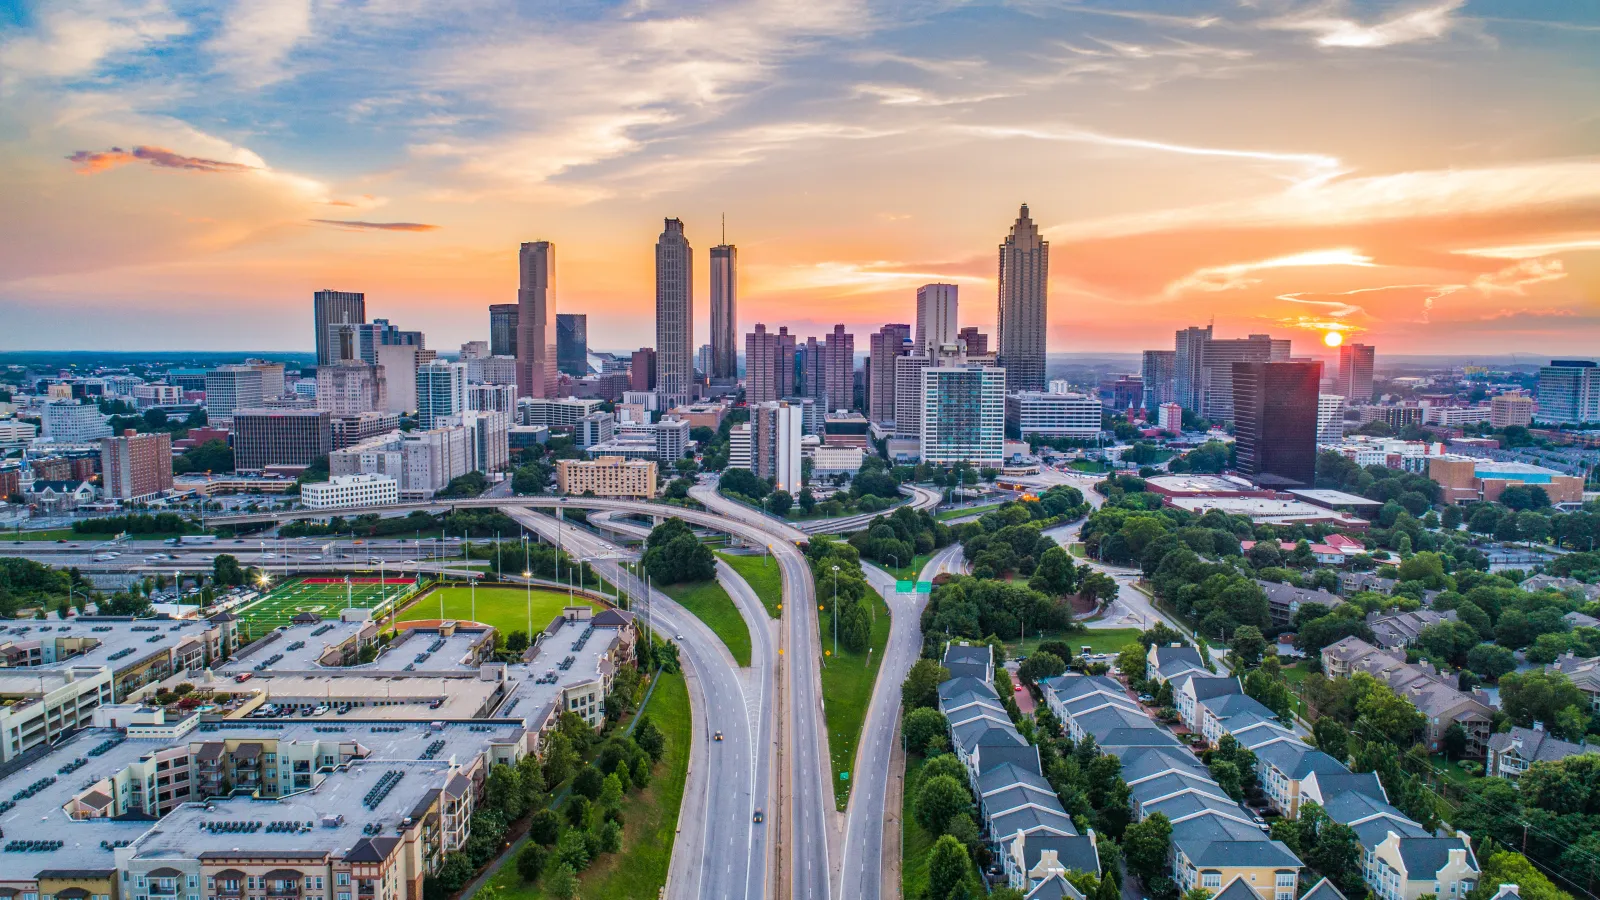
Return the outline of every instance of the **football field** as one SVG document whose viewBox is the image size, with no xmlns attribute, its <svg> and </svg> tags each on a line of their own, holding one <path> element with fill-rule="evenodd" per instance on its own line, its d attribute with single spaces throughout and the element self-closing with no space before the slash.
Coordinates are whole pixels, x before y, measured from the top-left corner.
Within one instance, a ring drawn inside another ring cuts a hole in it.
<svg viewBox="0 0 1600 900">
<path fill-rule="evenodd" d="M 297 578 L 273 586 L 265 596 L 240 611 L 239 615 L 253 637 L 289 623 L 294 616 L 303 612 L 311 612 L 329 620 L 337 619 L 341 610 L 348 608 L 378 608 L 386 597 L 392 601 L 415 592 L 415 580 L 407 578 L 352 577 L 348 585 L 343 577 L 334 577 Z"/>
</svg>

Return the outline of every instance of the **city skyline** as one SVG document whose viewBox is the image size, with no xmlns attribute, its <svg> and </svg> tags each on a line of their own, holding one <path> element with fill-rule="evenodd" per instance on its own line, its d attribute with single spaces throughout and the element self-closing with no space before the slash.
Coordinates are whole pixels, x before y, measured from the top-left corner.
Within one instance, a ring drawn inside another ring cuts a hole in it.
<svg viewBox="0 0 1600 900">
<path fill-rule="evenodd" d="M 288 2 L 218 13 L 152 4 L 12 5 L 0 51 L 4 177 L 0 239 L 0 349 L 309 349 L 308 336 L 276 311 L 321 287 L 352 291 L 446 347 L 484 337 L 482 307 L 515 300 L 515 247 L 538 239 L 560 244 L 561 308 L 593 314 L 595 346 L 648 345 L 654 222 L 681 217 L 691 240 L 708 247 L 724 211 L 743 251 L 737 335 L 761 320 L 813 334 L 840 322 L 859 335 L 905 319 L 920 283 L 959 284 L 973 325 L 994 332 L 995 239 L 1025 201 L 1056 254 L 1048 352 L 1140 351 L 1148 334 L 1215 319 L 1220 335 L 1338 329 L 1395 353 L 1534 351 L 1577 355 L 1600 322 L 1592 304 L 1600 279 L 1600 160 L 1587 125 L 1600 66 L 1600 10 L 1552 12 L 1509 1 L 1150 3 L 1135 7 L 1084 4 L 891 11 L 841 1 L 797 9 L 754 2 L 706 3 L 683 10 L 566 11 L 520 20 L 514 11 L 423 7 L 406 16 Z M 700 315 L 692 345 L 708 343 L 709 316 Z M 532 38 L 549 50 L 532 60 L 518 46 Z M 709 283 L 696 286 L 695 307 L 707 310 Z"/>
</svg>

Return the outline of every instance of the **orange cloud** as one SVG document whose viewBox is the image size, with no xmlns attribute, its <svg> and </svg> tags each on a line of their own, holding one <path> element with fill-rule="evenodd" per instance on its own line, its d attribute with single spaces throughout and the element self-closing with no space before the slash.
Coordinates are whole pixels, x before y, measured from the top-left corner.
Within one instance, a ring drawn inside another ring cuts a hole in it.
<svg viewBox="0 0 1600 900">
<path fill-rule="evenodd" d="M 415 232 L 423 232 L 437 230 L 440 226 L 431 224 L 404 222 L 374 222 L 351 220 L 312 219 L 313 222 L 352 230 L 373 230 Z"/>
<path fill-rule="evenodd" d="M 145 161 L 156 167 L 215 173 L 231 173 L 253 171 L 255 166 L 187 156 L 159 147 L 137 146 L 131 151 L 126 151 L 119 147 L 112 147 L 109 151 L 97 152 L 80 150 L 67 157 L 81 174 L 94 174 L 137 161 Z"/>
</svg>

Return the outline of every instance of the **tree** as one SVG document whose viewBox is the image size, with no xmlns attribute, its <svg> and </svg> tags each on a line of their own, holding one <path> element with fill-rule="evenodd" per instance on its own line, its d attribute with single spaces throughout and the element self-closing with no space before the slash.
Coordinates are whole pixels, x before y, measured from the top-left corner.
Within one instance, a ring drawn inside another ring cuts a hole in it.
<svg viewBox="0 0 1600 900">
<path fill-rule="evenodd" d="M 1517 884 L 1520 900 L 1572 900 L 1571 895 L 1559 889 L 1522 854 L 1502 849 L 1483 860 L 1481 874 L 1476 887 L 1468 895 L 1468 900 L 1488 900 L 1498 891 L 1500 884 Z"/>
<path fill-rule="evenodd" d="M 1230 642 L 1230 649 L 1237 665 L 1243 668 L 1253 668 L 1259 665 L 1267 648 L 1267 644 L 1260 629 L 1254 626 L 1246 625 L 1239 628 Z"/>
<path fill-rule="evenodd" d="M 642 560 L 650 574 L 658 583 L 669 584 L 710 580 L 715 574 L 715 557 L 681 519 L 671 518 L 652 530 L 646 542 L 647 549 Z"/>
<path fill-rule="evenodd" d="M 928 900 L 951 900 L 958 890 L 964 887 L 971 869 L 971 861 L 966 847 L 952 835 L 942 835 L 935 843 L 929 854 L 929 885 L 927 893 Z"/>
<path fill-rule="evenodd" d="M 518 874 L 525 883 L 536 883 L 543 872 L 549 854 L 545 847 L 535 841 L 528 841 L 518 853 L 516 860 L 516 867 Z"/>
<path fill-rule="evenodd" d="M 794 499 L 788 491 L 779 490 L 773 492 L 767 499 L 768 509 L 774 514 L 781 517 L 787 515 L 793 507 Z"/>
<path fill-rule="evenodd" d="M 506 648 L 509 652 L 520 655 L 528 649 L 530 643 L 528 633 L 520 629 L 511 631 L 507 636 L 506 641 Z"/>
<path fill-rule="evenodd" d="M 951 678 L 949 670 L 939 665 L 936 661 L 924 658 L 917 661 L 912 667 L 902 687 L 902 703 L 908 710 L 920 707 L 938 707 L 938 686 Z"/>
<path fill-rule="evenodd" d="M 535 813 L 530 819 L 528 834 L 531 841 L 546 846 L 553 846 L 559 837 L 560 831 L 560 822 L 556 813 L 548 809 L 542 809 Z"/>
<path fill-rule="evenodd" d="M 1516 724 L 1523 727 L 1530 727 L 1534 721 L 1555 723 L 1560 712 L 1570 706 L 1586 707 L 1586 696 L 1563 674 L 1534 670 L 1518 674 L 1507 674 L 1500 679 L 1501 710 Z"/>
<path fill-rule="evenodd" d="M 1482 643 L 1473 647 L 1467 654 L 1466 667 L 1489 682 L 1496 682 L 1503 676 L 1515 671 L 1517 663 L 1513 650 L 1490 643 Z"/>
<path fill-rule="evenodd" d="M 1018 670 L 1018 675 L 1021 681 L 1026 684 L 1036 684 L 1039 680 L 1053 677 L 1063 674 L 1066 669 L 1066 664 L 1061 658 L 1051 653 L 1041 651 L 1037 651 L 1020 664 Z"/>
<path fill-rule="evenodd" d="M 944 715 L 936 709 L 927 707 L 911 708 L 904 716 L 902 726 L 908 751 L 914 753 L 925 754 L 934 739 L 944 739 L 948 731 L 948 723 Z"/>
<path fill-rule="evenodd" d="M 1317 718 L 1313 727 L 1313 736 L 1316 746 L 1325 753 L 1341 762 L 1348 761 L 1350 733 L 1338 720 L 1326 714 Z"/>
<path fill-rule="evenodd" d="M 572 791 L 593 801 L 599 799 L 603 790 L 605 777 L 598 768 L 591 765 L 585 767 L 579 771 L 572 784 Z"/>
<path fill-rule="evenodd" d="M 545 878 L 545 891 L 559 900 L 571 900 L 578 895 L 579 885 L 575 869 L 567 863 L 555 858 L 553 864 L 547 872 Z"/>
<path fill-rule="evenodd" d="M 1076 567 L 1068 551 L 1058 546 L 1048 550 L 1040 557 L 1038 566 L 1030 582 L 1030 587 L 1051 596 L 1061 597 L 1075 591 Z"/>
<path fill-rule="evenodd" d="M 1171 823 L 1163 813 L 1157 812 L 1130 826 L 1125 831 L 1122 845 L 1124 856 L 1130 871 L 1146 882 L 1169 871 L 1168 858 L 1170 853 Z"/>
<path fill-rule="evenodd" d="M 916 820 L 928 831 L 936 834 L 944 832 L 947 824 L 954 815 L 967 812 L 971 807 L 971 800 L 967 788 L 960 782 L 949 776 L 941 775 L 923 780 L 918 790 L 915 806 Z"/>
<path fill-rule="evenodd" d="M 215 584 L 231 586 L 242 586 L 245 582 L 245 574 L 238 562 L 237 558 L 230 554 L 220 554 L 213 559 L 213 580 Z"/>
<path fill-rule="evenodd" d="M 1116 667 L 1132 682 L 1141 682 L 1145 679 L 1147 649 L 1142 643 L 1131 643 L 1124 646 L 1116 658 Z"/>
<path fill-rule="evenodd" d="M 555 857 L 576 871 L 580 871 L 588 866 L 591 859 L 587 840 L 583 831 L 577 828 L 571 828 L 562 832 L 556 844 Z"/>
</svg>

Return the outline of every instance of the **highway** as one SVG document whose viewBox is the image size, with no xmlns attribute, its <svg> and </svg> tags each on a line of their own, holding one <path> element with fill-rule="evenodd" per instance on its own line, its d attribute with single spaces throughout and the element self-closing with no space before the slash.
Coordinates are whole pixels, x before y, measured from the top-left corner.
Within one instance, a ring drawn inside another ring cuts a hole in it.
<svg viewBox="0 0 1600 900">
<path fill-rule="evenodd" d="M 837 897 L 853 900 L 878 900 L 882 895 L 897 896 L 899 888 L 900 856 L 898 804 L 899 792 L 891 789 L 891 780 L 899 774 L 895 763 L 901 707 L 901 686 L 922 651 L 920 617 L 928 595 L 896 591 L 896 578 L 874 565 L 862 564 L 869 583 L 883 596 L 891 611 L 891 629 L 859 743 L 853 776 L 855 780 L 847 810 Z M 924 566 L 918 580 L 930 580 L 937 574 L 960 566 L 962 549 L 957 543 L 937 552 Z M 895 823 L 894 834 L 886 834 L 886 824 Z"/>
<path fill-rule="evenodd" d="M 755 810 L 770 807 L 774 680 L 771 674 L 776 657 L 769 615 L 741 579 L 718 572 L 752 629 L 752 667 L 740 670 L 722 642 L 703 622 L 659 591 L 650 590 L 648 602 L 633 604 L 634 613 L 643 615 L 647 605 L 649 624 L 660 634 L 675 636 L 690 688 L 695 735 L 666 896 L 673 898 L 763 898 L 766 894 L 769 825 L 753 823 Z M 520 507 L 506 507 L 506 514 L 553 544 L 559 530 L 562 546 L 575 556 L 587 558 L 602 574 L 637 598 L 645 595 L 644 586 L 615 558 L 627 553 L 584 529 Z M 723 740 L 712 740 L 718 730 Z"/>
<path fill-rule="evenodd" d="M 831 895 L 832 861 L 838 859 L 842 834 L 834 808 L 827 739 L 820 684 L 821 634 L 815 610 L 816 597 L 807 560 L 790 541 L 805 541 L 808 536 L 793 527 L 717 494 L 714 485 L 696 485 L 689 493 L 707 508 L 723 530 L 739 533 L 727 527 L 730 522 L 765 531 L 782 568 L 784 580 L 783 653 L 783 703 L 779 704 L 785 722 L 779 793 L 787 811 L 781 843 L 788 856 L 779 856 L 779 874 L 788 873 L 790 897 L 800 900 L 827 900 Z"/>
<path fill-rule="evenodd" d="M 890 510 L 831 518 L 806 520 L 796 523 L 796 527 L 807 534 L 840 533 L 862 530 L 876 517 L 894 512 Z M 939 490 L 915 485 L 903 486 L 902 491 L 908 491 L 912 499 L 908 505 L 913 509 L 931 512 L 942 502 L 942 494 Z"/>
</svg>

